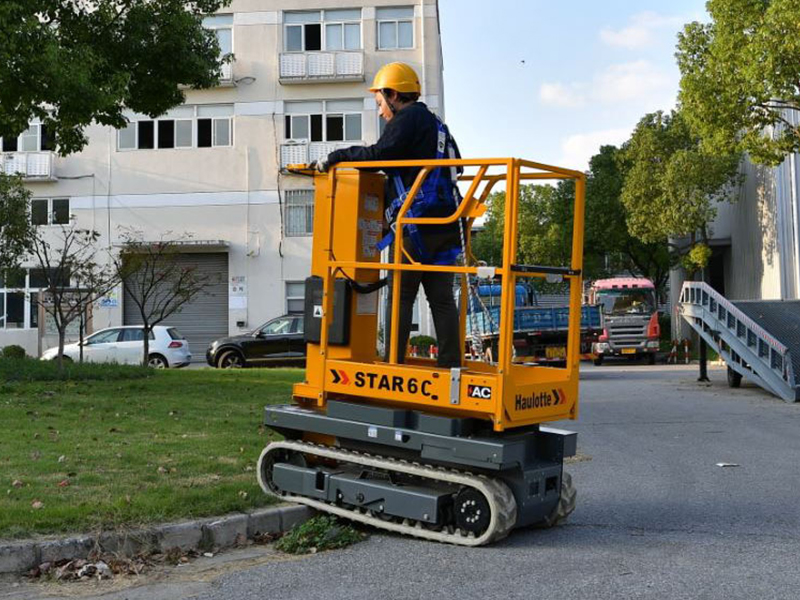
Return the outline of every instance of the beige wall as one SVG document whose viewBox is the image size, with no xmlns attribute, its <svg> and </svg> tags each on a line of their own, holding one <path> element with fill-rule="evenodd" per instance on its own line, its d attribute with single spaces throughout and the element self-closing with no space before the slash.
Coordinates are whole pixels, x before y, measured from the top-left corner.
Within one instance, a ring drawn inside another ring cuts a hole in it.
<svg viewBox="0 0 800 600">
<path fill-rule="evenodd" d="M 99 125 L 88 128 L 89 143 L 81 153 L 55 160 L 56 181 L 28 184 L 35 197 L 71 197 L 75 225 L 100 231 L 103 247 L 114 247 L 122 227 L 140 228 L 148 240 L 170 233 L 189 233 L 197 240 L 222 240 L 229 245 L 229 276 L 246 275 L 248 283 L 248 310 L 230 310 L 229 318 L 230 333 L 237 333 L 236 321 L 245 320 L 249 329 L 286 311 L 285 281 L 303 281 L 310 269 L 311 237 L 282 237 L 280 199 L 284 190 L 310 187 L 307 178 L 279 174 L 276 145 L 283 140 L 283 103 L 288 100 L 363 98 L 362 134 L 369 144 L 378 138 L 378 116 L 367 88 L 379 66 L 397 60 L 411 63 L 423 78 L 423 98 L 435 109 L 442 110 L 442 69 L 436 0 L 424 0 L 406 3 L 387 0 L 354 1 L 344 4 L 339 0 L 234 0 L 226 13 L 234 13 L 234 79 L 255 78 L 252 82 L 210 90 L 186 92 L 187 104 L 233 104 L 233 147 L 118 151 L 116 131 Z M 282 10 L 360 7 L 362 11 L 362 44 L 365 55 L 365 82 L 345 83 L 279 84 L 278 62 L 283 46 Z M 375 6 L 415 5 L 415 49 L 401 51 L 376 51 Z M 94 310 L 94 329 L 122 323 L 121 308 Z M 25 337 L 25 348 L 35 350 L 25 333 L 0 330 L 0 347 Z"/>
</svg>

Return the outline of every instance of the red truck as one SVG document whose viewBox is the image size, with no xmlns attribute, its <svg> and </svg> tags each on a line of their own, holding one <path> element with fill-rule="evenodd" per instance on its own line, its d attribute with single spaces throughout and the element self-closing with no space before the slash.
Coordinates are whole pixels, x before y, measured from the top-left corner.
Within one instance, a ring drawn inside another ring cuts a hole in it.
<svg viewBox="0 0 800 600">
<path fill-rule="evenodd" d="M 595 365 L 601 365 L 605 357 L 615 357 L 646 358 L 650 364 L 655 364 L 656 356 L 659 346 L 660 331 L 655 286 L 651 280 L 643 278 L 612 278 L 593 281 L 589 293 L 588 303 L 601 305 L 604 317 L 604 330 L 592 347 Z"/>
</svg>

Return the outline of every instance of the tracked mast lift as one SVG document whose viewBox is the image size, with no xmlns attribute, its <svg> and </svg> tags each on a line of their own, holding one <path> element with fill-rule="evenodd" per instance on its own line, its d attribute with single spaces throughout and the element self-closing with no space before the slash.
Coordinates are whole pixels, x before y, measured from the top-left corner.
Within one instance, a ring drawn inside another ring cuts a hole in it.
<svg viewBox="0 0 800 600">
<path fill-rule="evenodd" d="M 515 527 L 553 524 L 573 511 L 576 493 L 563 467 L 563 459 L 576 453 L 576 433 L 545 427 L 545 423 L 577 418 L 585 183 L 583 173 L 518 159 L 443 160 L 341 163 L 326 174 L 314 174 L 315 204 L 312 273 L 306 281 L 305 335 L 308 345 L 305 381 L 294 386 L 292 404 L 265 408 L 265 424 L 285 438 L 266 446 L 259 460 L 258 479 L 265 492 L 369 525 L 427 539 L 474 546 L 500 539 Z M 399 286 L 404 273 L 415 270 L 454 273 L 461 284 L 460 304 L 462 347 L 467 348 L 466 323 L 469 291 L 481 277 L 502 285 L 497 362 L 463 358 L 460 368 L 439 369 L 433 359 L 413 358 L 398 362 L 398 327 L 390 326 L 388 361 L 379 352 L 379 281 L 383 273 L 392 273 L 393 298 L 386 319 L 397 324 L 400 311 Z M 564 266 L 523 265 L 517 262 L 520 183 L 563 179 L 575 181 L 570 265 Z M 570 303 L 567 354 L 564 368 L 521 362 L 514 356 L 513 335 L 516 282 L 524 278 L 543 278 L 568 284 Z M 384 229 L 384 176 L 375 170 L 416 166 L 420 171 L 395 221 L 396 240 L 408 226 L 462 222 L 463 261 L 453 266 L 419 264 L 397 243 L 381 254 L 376 247 Z M 435 168 L 463 167 L 463 198 L 450 217 L 405 217 L 415 197 Z M 505 187 L 502 264 L 481 266 L 471 255 L 471 225 L 485 212 L 487 198 L 499 183 Z M 295 170 L 313 174 L 299 165 Z"/>
</svg>

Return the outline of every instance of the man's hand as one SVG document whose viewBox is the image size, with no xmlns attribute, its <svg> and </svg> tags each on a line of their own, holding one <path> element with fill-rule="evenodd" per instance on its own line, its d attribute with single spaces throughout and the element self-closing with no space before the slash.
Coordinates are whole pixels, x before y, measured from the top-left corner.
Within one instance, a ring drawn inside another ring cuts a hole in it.
<svg viewBox="0 0 800 600">
<path fill-rule="evenodd" d="M 324 173 L 328 171 L 330 165 L 327 158 L 318 158 L 312 165 L 313 169 L 320 173 Z"/>
</svg>

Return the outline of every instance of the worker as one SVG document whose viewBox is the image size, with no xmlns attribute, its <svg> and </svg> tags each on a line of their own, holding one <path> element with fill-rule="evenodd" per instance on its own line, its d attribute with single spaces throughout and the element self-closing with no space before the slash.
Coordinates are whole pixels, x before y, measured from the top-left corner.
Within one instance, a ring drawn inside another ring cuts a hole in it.
<svg viewBox="0 0 800 600">
<path fill-rule="evenodd" d="M 396 62 L 383 66 L 377 73 L 369 90 L 374 94 L 380 117 L 386 121 L 385 130 L 376 144 L 369 146 L 354 146 L 334 151 L 316 162 L 315 167 L 320 173 L 340 162 L 365 161 L 414 160 L 444 158 L 461 158 L 457 147 L 443 122 L 420 101 L 421 86 L 416 72 L 407 64 Z M 437 366 L 448 368 L 461 367 L 461 354 L 458 313 L 453 293 L 454 274 L 438 272 L 404 271 L 401 277 L 398 347 L 398 362 L 403 363 L 411 329 L 414 302 L 421 284 L 424 289 L 432 314 L 438 342 Z M 445 225 L 403 226 L 403 246 L 416 262 L 426 264 L 453 265 L 462 251 L 463 221 Z M 443 217 L 452 215 L 461 199 L 455 184 L 457 173 L 455 169 L 438 168 L 429 174 L 406 217 Z M 421 169 L 409 167 L 387 171 L 387 218 L 392 222 Z M 391 296 L 393 287 L 390 278 L 387 306 L 386 358 L 389 353 L 388 342 L 391 337 Z M 378 244 L 380 250 L 396 240 L 391 233 Z"/>
</svg>

